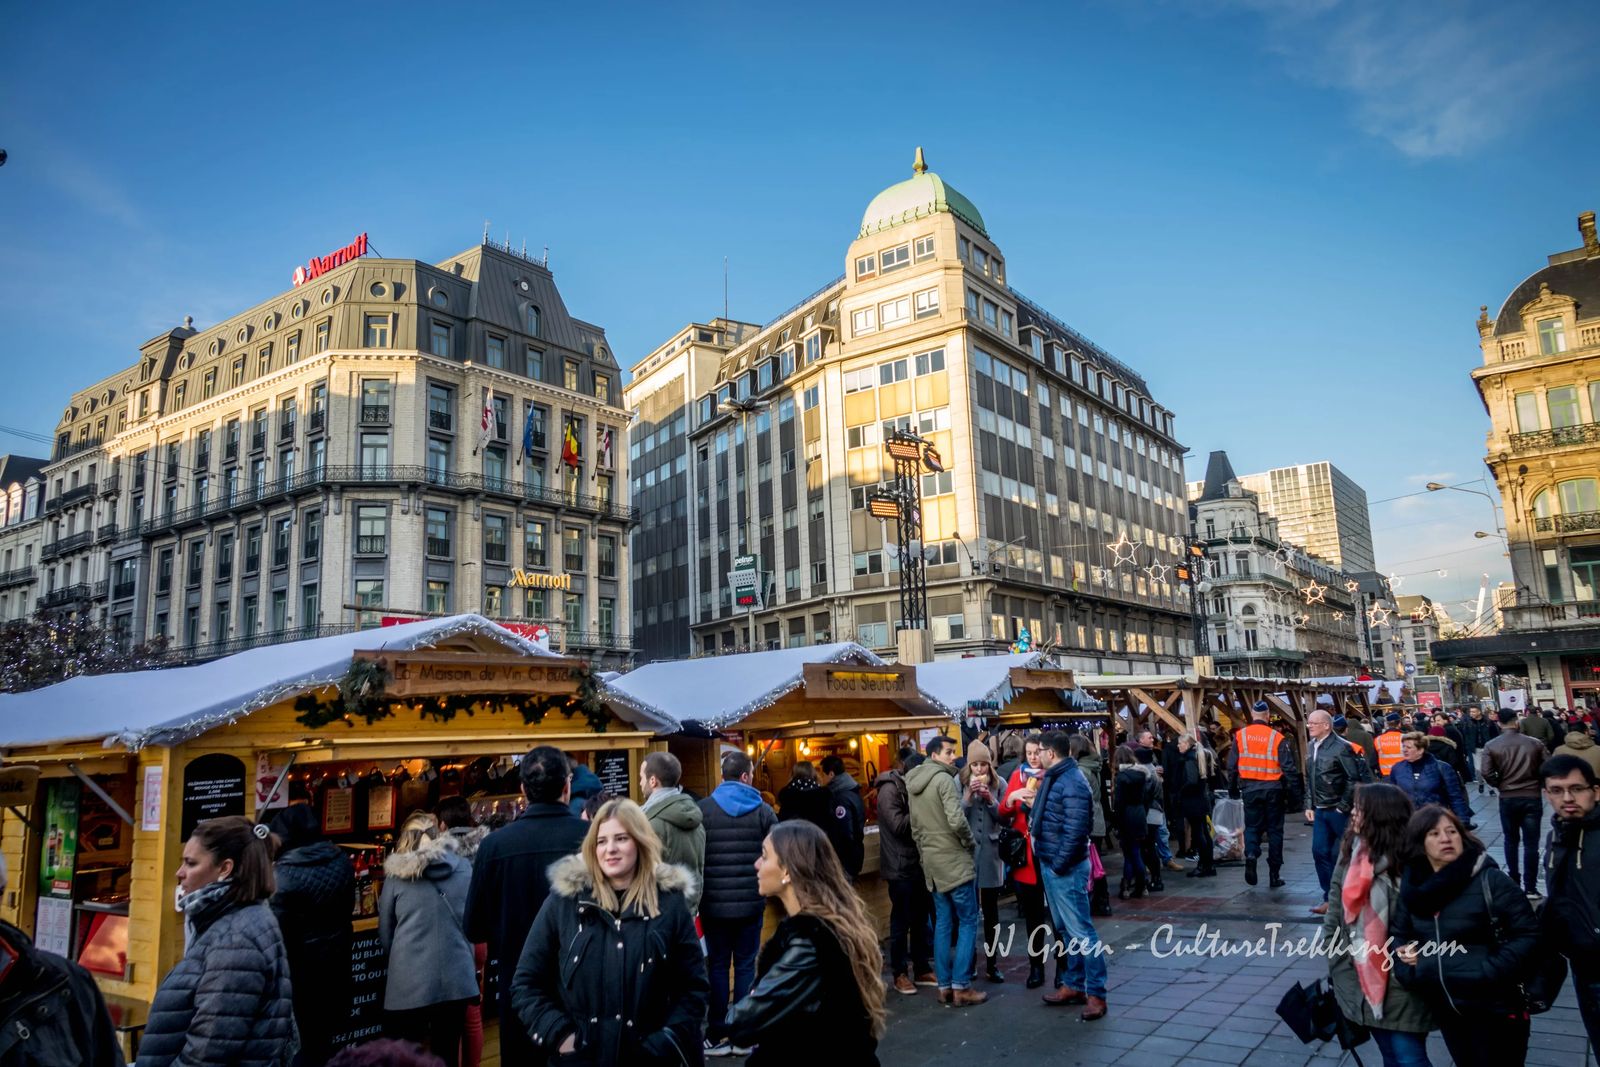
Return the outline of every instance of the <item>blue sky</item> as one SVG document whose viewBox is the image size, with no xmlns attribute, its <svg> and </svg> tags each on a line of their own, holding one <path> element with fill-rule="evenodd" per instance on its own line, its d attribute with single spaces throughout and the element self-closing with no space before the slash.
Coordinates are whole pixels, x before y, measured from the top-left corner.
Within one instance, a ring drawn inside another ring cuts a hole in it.
<svg viewBox="0 0 1600 1067">
<path fill-rule="evenodd" d="M 1593 127 L 1595 22 L 1586 5 L 1354 0 L 1111 0 L 1087 4 L 864 4 L 346 5 L 25 5 L 10 12 L 0 59 L 0 323 L 5 324 L 0 425 L 49 434 L 70 391 L 129 364 L 140 342 L 192 315 L 202 327 L 286 288 L 292 266 L 366 231 L 381 254 L 439 260 L 476 243 L 487 218 L 495 238 L 545 248 L 571 310 L 604 326 L 626 364 L 688 321 L 721 312 L 723 256 L 730 261 L 732 314 L 761 322 L 838 274 L 867 200 L 908 173 L 913 148 L 980 207 L 1019 288 L 1141 371 L 1177 418 L 1197 478 L 1208 450 L 1225 447 L 1240 471 L 1329 458 L 1367 488 L 1373 510 L 1380 565 L 1458 609 L 1485 571 L 1504 572 L 1497 548 L 1470 535 L 1489 523 L 1488 504 L 1467 494 L 1414 495 L 1426 481 L 1478 479 L 1487 422 L 1467 373 L 1479 362 L 1473 319 L 1557 250 L 1577 246 L 1576 213 L 1600 206 Z M 29 451 L 29 441 L 0 434 L 0 450 Z"/>
</svg>

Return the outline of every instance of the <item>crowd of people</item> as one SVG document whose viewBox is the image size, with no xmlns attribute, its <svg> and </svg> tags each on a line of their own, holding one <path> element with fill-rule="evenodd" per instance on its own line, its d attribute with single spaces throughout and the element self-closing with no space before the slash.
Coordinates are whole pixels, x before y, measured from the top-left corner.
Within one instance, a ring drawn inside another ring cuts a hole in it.
<svg viewBox="0 0 1600 1067">
<path fill-rule="evenodd" d="M 502 1063 L 687 1064 L 734 1054 L 759 1067 L 811 1060 L 811 1041 L 824 1032 L 840 1064 L 875 1064 L 888 992 L 914 997 L 924 987 L 953 1009 L 985 1004 L 1006 955 L 1026 952 L 1029 987 L 1053 1007 L 1074 1005 L 1088 1022 L 1107 1016 L 1107 963 L 1093 917 L 1111 906 L 1103 856 L 1120 851 L 1119 899 L 1163 892 L 1166 874 L 1217 877 L 1213 807 L 1225 796 L 1243 807 L 1243 880 L 1255 887 L 1264 851 L 1270 890 L 1283 887 L 1283 822 L 1300 811 L 1310 827 L 1331 988 L 1350 1026 L 1370 1033 L 1387 1065 L 1427 1064 L 1426 1035 L 1439 1030 L 1457 1064 L 1522 1063 L 1534 1014 L 1548 1006 L 1569 974 L 1590 1039 L 1600 1037 L 1600 756 L 1590 719 L 1509 712 L 1376 712 L 1371 721 L 1314 710 L 1302 746 L 1258 703 L 1243 729 L 1123 736 L 1056 732 L 958 742 L 943 736 L 901 751 L 866 796 L 838 757 L 797 765 L 775 808 L 754 786 L 751 758 L 726 750 L 715 791 L 701 799 L 684 791 L 680 761 L 661 751 L 640 761 L 640 804 L 601 792 L 598 780 L 555 747 L 535 747 L 518 764 L 526 810 L 490 833 L 460 796 L 405 818 L 386 863 L 377 930 L 388 959 L 382 1040 L 339 1050 L 335 1035 L 348 1024 L 353 869 L 305 804 L 278 810 L 263 824 L 236 817 L 202 821 L 185 843 L 178 876 L 187 947 L 157 991 L 139 1049 L 138 1065 L 478 1065 L 484 1047 L 483 996 L 494 990 Z M 30 1048 L 98 1067 L 122 1062 L 98 989 L 81 968 L 35 949 L 22 932 L 0 922 L 0 1017 Z M 886 951 L 856 889 L 870 802 L 892 914 Z M 1503 868 L 1474 834 L 1470 789 L 1495 790 L 1504 841 Z M 769 901 L 784 917 L 763 945 L 761 933 Z M 1021 926 L 1001 921 L 1004 892 L 1012 893 Z"/>
</svg>

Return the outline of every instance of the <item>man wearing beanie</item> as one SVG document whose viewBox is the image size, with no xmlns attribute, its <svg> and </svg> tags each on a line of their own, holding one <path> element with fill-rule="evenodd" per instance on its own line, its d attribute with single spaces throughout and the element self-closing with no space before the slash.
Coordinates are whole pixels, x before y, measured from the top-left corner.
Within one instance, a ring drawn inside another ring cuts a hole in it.
<svg viewBox="0 0 1600 1067">
<path fill-rule="evenodd" d="M 1245 810 L 1245 879 L 1248 885 L 1257 885 L 1257 867 L 1263 834 L 1267 838 L 1270 888 L 1279 888 L 1286 884 L 1280 875 L 1283 858 L 1283 825 L 1286 809 L 1300 807 L 1302 788 L 1300 772 L 1288 737 L 1268 724 L 1270 705 L 1259 700 L 1252 708 L 1252 722 L 1236 734 L 1230 762 L 1230 797 L 1242 797 Z"/>
</svg>

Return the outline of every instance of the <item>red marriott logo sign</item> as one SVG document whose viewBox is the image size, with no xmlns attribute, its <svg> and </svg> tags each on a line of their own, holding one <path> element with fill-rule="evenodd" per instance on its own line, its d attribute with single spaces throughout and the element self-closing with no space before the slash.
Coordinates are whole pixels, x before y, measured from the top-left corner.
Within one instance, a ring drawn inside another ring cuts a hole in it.
<svg viewBox="0 0 1600 1067">
<path fill-rule="evenodd" d="M 296 266 L 293 276 L 293 284 L 297 287 L 317 277 L 366 254 L 368 247 L 368 234 L 362 233 L 350 244 L 325 256 L 311 258 L 305 266 Z"/>
</svg>

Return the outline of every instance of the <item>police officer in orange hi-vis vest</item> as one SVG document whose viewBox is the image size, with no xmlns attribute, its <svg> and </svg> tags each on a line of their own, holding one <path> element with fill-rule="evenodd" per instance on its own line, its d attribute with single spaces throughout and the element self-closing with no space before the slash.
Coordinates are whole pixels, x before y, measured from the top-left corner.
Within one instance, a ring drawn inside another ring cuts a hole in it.
<svg viewBox="0 0 1600 1067">
<path fill-rule="evenodd" d="M 1378 774 L 1384 778 L 1389 777 L 1391 770 L 1402 758 L 1402 738 L 1401 717 L 1398 713 L 1392 712 L 1386 716 L 1386 730 L 1373 739 L 1378 763 Z"/>
<path fill-rule="evenodd" d="M 1270 888 L 1281 888 L 1285 883 L 1280 874 L 1283 858 L 1283 824 L 1287 810 L 1300 810 L 1303 791 L 1301 774 L 1288 736 L 1268 724 L 1270 705 L 1260 700 L 1252 707 L 1252 724 L 1236 732 L 1230 764 L 1230 797 L 1242 797 L 1245 811 L 1245 880 L 1251 886 L 1257 885 L 1262 835 L 1267 837 Z"/>
</svg>

